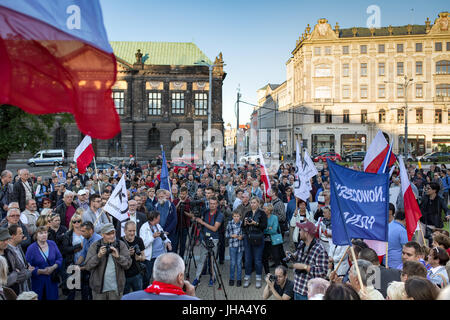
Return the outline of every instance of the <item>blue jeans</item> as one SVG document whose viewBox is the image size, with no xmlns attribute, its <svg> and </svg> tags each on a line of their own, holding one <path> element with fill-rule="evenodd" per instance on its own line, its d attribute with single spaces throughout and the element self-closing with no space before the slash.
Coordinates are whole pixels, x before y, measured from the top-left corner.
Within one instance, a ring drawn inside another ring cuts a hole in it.
<svg viewBox="0 0 450 320">
<path fill-rule="evenodd" d="M 242 248 L 240 252 L 238 252 L 238 248 L 234 248 L 230 247 L 229 249 L 230 259 L 230 280 L 241 280 L 242 274 L 242 263 L 243 251 Z M 237 274 L 237 275 L 236 279 L 235 277 L 235 270 Z"/>
<path fill-rule="evenodd" d="M 125 288 L 124 289 L 124 293 L 122 294 L 126 294 L 130 292 L 138 291 L 143 289 L 143 280 L 141 274 L 138 274 L 132 277 L 126 278 Z"/>
<path fill-rule="evenodd" d="M 308 299 L 307 295 L 302 295 L 295 292 L 294 293 L 294 300 L 308 300 Z"/>
<path fill-rule="evenodd" d="M 246 277 L 250 277 L 252 273 L 253 261 L 255 265 L 256 275 L 258 276 L 262 276 L 262 270 L 263 266 L 262 262 L 262 258 L 264 246 L 264 241 L 258 246 L 252 246 L 248 241 L 247 237 L 244 237 L 245 260 L 245 273 Z"/>
<path fill-rule="evenodd" d="M 149 284 L 152 276 L 152 272 L 153 268 L 156 258 L 152 258 L 149 262 L 149 260 L 145 260 L 146 269 L 147 277 L 146 281 L 148 282 L 144 281 L 144 286 Z"/>
<path fill-rule="evenodd" d="M 179 231 L 174 234 L 172 245 L 172 252 L 178 253 L 178 248 L 179 250 L 179 256 L 184 257 L 185 250 L 186 248 L 186 244 L 188 233 L 188 228 L 183 228 L 181 231 L 181 236 Z"/>
</svg>

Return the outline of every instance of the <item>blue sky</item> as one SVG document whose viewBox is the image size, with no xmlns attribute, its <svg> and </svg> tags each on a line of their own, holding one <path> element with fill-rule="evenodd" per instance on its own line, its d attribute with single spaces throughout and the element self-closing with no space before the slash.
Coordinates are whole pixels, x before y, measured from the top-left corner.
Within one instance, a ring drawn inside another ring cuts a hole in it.
<svg viewBox="0 0 450 320">
<path fill-rule="evenodd" d="M 296 41 L 309 23 L 312 29 L 319 18 L 326 18 L 333 28 L 338 21 L 340 28 L 365 27 L 370 14 L 365 12 L 370 5 L 377 5 L 381 11 L 381 26 L 416 24 L 423 24 L 428 16 L 433 23 L 439 12 L 450 10 L 449 0 L 344 0 L 340 1 L 320 0 L 316 1 L 292 0 L 269 1 L 265 0 L 231 0 L 211 1 L 201 0 L 189 1 L 177 0 L 167 1 L 139 0 L 100 0 L 102 6 L 105 25 L 109 39 L 115 41 L 151 41 L 194 42 L 212 61 L 221 51 L 226 65 L 224 70 L 228 73 L 223 86 L 223 117 L 225 124 L 231 122 L 234 128 L 236 123 L 235 112 L 236 93 L 239 85 L 242 96 L 241 100 L 257 104 L 256 90 L 268 83 L 283 83 L 286 79 L 285 63 L 290 57 Z M 241 103 L 240 124 L 249 121 L 249 116 L 253 108 Z"/>
</svg>

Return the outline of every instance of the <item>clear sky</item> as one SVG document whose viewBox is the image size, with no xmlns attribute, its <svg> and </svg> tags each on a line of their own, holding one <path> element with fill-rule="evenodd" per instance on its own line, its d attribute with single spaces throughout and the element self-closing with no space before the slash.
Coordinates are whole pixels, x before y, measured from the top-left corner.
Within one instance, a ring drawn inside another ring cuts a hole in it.
<svg viewBox="0 0 450 320">
<path fill-rule="evenodd" d="M 257 105 L 256 91 L 268 83 L 283 83 L 286 79 L 285 63 L 290 58 L 297 39 L 304 31 L 307 24 L 313 28 L 319 18 L 326 18 L 333 28 L 338 21 L 340 28 L 365 27 L 370 14 L 365 11 L 371 5 L 378 5 L 381 13 L 381 26 L 416 24 L 424 24 L 428 16 L 433 23 L 439 12 L 450 11 L 450 2 L 446 0 L 345 0 L 338 1 L 328 0 L 307 1 L 301 0 L 279 0 L 275 1 L 259 0 L 173 0 L 169 1 L 139 0 L 100 0 L 102 7 L 106 30 L 111 41 L 148 41 L 193 42 L 212 60 L 222 51 L 227 75 L 223 87 L 223 118 L 226 125 L 229 121 L 234 128 L 236 123 L 235 108 L 237 89 L 240 85 L 241 99 Z M 253 107 L 241 103 L 240 124 L 248 123 Z"/>
</svg>

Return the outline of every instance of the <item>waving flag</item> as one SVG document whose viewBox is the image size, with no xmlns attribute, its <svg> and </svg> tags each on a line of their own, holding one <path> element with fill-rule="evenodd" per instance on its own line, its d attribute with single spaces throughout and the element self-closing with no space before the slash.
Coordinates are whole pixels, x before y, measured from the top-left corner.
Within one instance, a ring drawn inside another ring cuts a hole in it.
<svg viewBox="0 0 450 320">
<path fill-rule="evenodd" d="M 404 204 L 404 209 L 406 221 L 406 226 L 408 238 L 408 241 L 411 241 L 413 235 L 417 227 L 417 224 L 422 215 L 416 199 L 412 190 L 406 169 L 404 164 L 403 157 L 399 156 L 400 175 L 401 181 L 402 192 Z"/>
<path fill-rule="evenodd" d="M 120 221 L 123 221 L 128 218 L 128 198 L 126 185 L 125 178 L 126 175 L 124 174 L 117 185 L 114 189 L 110 197 L 103 210 Z"/>
<path fill-rule="evenodd" d="M 82 174 L 86 172 L 86 169 L 92 161 L 95 155 L 94 152 L 92 144 L 92 140 L 90 136 L 85 136 L 81 143 L 80 144 L 75 150 L 74 155 L 74 162 L 76 162 L 78 170 L 78 172 Z"/>
<path fill-rule="evenodd" d="M 120 120 L 113 103 L 111 88 L 116 80 L 116 60 L 104 29 L 101 7 L 97 0 L 0 0 L 0 104 L 8 104 L 16 106 L 31 114 L 72 113 L 81 132 L 98 139 L 111 139 L 120 132 Z"/>
<path fill-rule="evenodd" d="M 265 197 L 270 198 L 268 194 L 268 193 L 271 189 L 271 185 L 270 184 L 268 175 L 263 156 L 260 149 L 259 153 L 261 172 L 261 180 L 263 181 L 264 185 L 265 193 Z"/>
<path fill-rule="evenodd" d="M 388 173 L 384 174 L 377 174 L 361 172 L 349 169 L 341 166 L 327 159 L 330 172 L 331 220 L 333 243 L 339 245 L 351 245 L 351 238 L 357 238 L 382 241 L 387 241 L 388 234 L 389 180 Z"/>
<path fill-rule="evenodd" d="M 366 155 L 364 159 L 364 171 L 372 173 L 378 173 L 386 159 L 388 159 L 386 166 L 389 168 L 395 163 L 396 159 L 395 155 L 392 152 L 392 148 L 388 144 L 381 130 L 379 130 L 376 135 L 374 139 L 368 149 Z"/>
<path fill-rule="evenodd" d="M 160 189 L 164 189 L 169 191 L 171 195 L 171 199 L 172 197 L 172 195 L 170 185 L 168 169 L 166 160 L 165 153 L 163 149 L 163 147 L 161 144 L 162 160 L 162 165 L 160 177 L 161 180 L 160 185 Z"/>
</svg>

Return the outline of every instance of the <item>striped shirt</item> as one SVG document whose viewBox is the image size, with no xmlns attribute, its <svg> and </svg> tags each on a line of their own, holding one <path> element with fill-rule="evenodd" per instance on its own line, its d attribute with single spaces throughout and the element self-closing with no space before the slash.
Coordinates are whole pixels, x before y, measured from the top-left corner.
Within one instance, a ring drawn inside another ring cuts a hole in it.
<svg viewBox="0 0 450 320">
<path fill-rule="evenodd" d="M 238 248 L 238 252 L 244 251 L 243 250 L 243 240 L 240 240 L 236 238 L 232 238 L 231 235 L 235 234 L 240 235 L 242 235 L 242 221 L 239 221 L 239 223 L 235 223 L 233 219 L 232 221 L 228 223 L 226 230 L 226 235 L 225 233 L 226 238 L 229 238 L 229 247 L 232 248 Z"/>
</svg>

